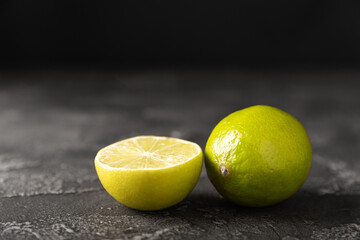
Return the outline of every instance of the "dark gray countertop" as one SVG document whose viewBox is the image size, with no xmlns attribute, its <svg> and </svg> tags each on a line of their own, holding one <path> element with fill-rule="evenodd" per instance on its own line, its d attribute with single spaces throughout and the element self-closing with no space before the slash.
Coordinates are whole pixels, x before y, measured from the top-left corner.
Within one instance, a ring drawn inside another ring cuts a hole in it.
<svg viewBox="0 0 360 240">
<path fill-rule="evenodd" d="M 360 239 L 360 83 L 360 71 L 259 71 L 214 70 L 202 71 L 189 70 L 87 71 L 68 71 L 0 72 L 0 239 L 288 239 Z M 154 212 L 140 212 L 123 206 L 111 198 L 102 187 L 95 172 L 93 161 L 96 152 L 101 148 L 116 141 L 133 136 L 152 134 L 178 137 L 197 142 L 203 147 L 209 134 L 218 121 L 233 111 L 255 104 L 264 104 L 278 107 L 296 116 L 303 124 L 307 130 L 313 146 L 313 163 L 309 177 L 299 192 L 289 199 L 274 206 L 263 208 L 243 208 L 226 201 L 217 193 L 208 180 L 204 169 L 195 189 L 183 202 L 166 210 Z"/>
</svg>

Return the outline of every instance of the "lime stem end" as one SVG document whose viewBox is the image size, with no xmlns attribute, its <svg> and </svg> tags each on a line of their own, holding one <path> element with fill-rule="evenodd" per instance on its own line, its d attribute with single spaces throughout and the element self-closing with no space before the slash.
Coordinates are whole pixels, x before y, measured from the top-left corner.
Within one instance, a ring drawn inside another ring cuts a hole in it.
<svg viewBox="0 0 360 240">
<path fill-rule="evenodd" d="M 220 171 L 222 175 L 223 177 L 224 175 L 224 177 L 228 175 L 228 168 L 227 170 L 226 166 L 222 165 L 220 167 Z"/>
</svg>

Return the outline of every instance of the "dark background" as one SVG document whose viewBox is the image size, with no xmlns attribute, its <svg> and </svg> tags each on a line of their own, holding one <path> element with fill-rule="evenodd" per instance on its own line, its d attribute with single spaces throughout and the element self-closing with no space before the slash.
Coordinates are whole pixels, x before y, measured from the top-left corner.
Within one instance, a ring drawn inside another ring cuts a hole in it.
<svg viewBox="0 0 360 240">
<path fill-rule="evenodd" d="M 353 66 L 360 62 L 360 1 L 276 1 L 254 0 L 230 1 L 148 1 L 144 0 L 126 1 L 55 1 L 37 0 L 32 1 L 2 0 L 0 4 L 0 31 L 1 37 L 0 58 L 4 65 L 102 65 L 109 66 L 190 65 L 233 65 L 237 66 L 298 65 L 327 65 Z"/>
<path fill-rule="evenodd" d="M 263 0 L 221 1 L 60 1 L 38 1 L 0 0 L 0 239 L 215 239 L 281 239 L 285 240 L 308 239 L 360 239 L 360 64 L 360 1 L 267 1 Z M 294 196 L 276 205 L 264 208 L 246 208 L 238 206 L 221 197 L 211 184 L 204 167 L 196 187 L 184 201 L 170 208 L 155 212 L 142 212 L 125 207 L 113 199 L 103 188 L 94 169 L 94 157 L 101 148 L 120 140 L 139 135 L 156 135 L 177 137 L 195 142 L 204 149 L 208 136 L 219 121 L 232 112 L 257 104 L 270 105 L 284 110 L 299 119 L 307 131 L 313 148 L 313 158 L 310 173 L 305 183 Z"/>
</svg>

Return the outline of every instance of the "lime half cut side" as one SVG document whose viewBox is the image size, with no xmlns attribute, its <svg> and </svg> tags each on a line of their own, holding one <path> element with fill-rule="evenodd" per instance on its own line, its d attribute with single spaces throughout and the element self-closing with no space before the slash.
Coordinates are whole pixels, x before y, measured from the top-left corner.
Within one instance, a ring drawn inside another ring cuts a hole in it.
<svg viewBox="0 0 360 240">
<path fill-rule="evenodd" d="M 175 138 L 152 136 L 139 136 L 120 141 L 110 145 L 100 150 L 95 159 L 95 167 L 100 180 L 107 192 L 119 202 L 129 207 L 140 210 L 160 210 L 172 206 L 184 199 L 192 190 L 195 186 L 199 178 L 202 169 L 203 155 L 200 147 L 195 143 Z"/>
</svg>

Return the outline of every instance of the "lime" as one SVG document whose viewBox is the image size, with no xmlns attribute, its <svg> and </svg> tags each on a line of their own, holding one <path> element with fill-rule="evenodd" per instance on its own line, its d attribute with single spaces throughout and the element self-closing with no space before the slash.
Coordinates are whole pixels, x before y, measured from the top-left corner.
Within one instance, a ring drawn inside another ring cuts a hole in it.
<svg viewBox="0 0 360 240">
<path fill-rule="evenodd" d="M 199 178 L 202 167 L 203 155 L 201 149 L 197 144 L 187 141 L 175 138 L 151 136 L 139 136 L 117 142 L 102 149 L 98 153 L 95 159 L 95 167 L 99 178 L 103 186 L 109 194 L 121 203 L 131 208 L 142 210 L 158 210 L 166 208 L 176 204 L 185 198 L 192 190 L 195 186 Z"/>
<path fill-rule="evenodd" d="M 275 204 L 293 195 L 302 185 L 306 179 L 311 166 L 312 150 L 308 136 L 302 124 L 292 115 L 274 107 L 257 105 L 235 112 L 224 118 L 213 130 L 207 142 L 205 150 L 205 163 L 208 176 L 219 193 L 224 197 L 240 205 L 257 207 Z"/>
</svg>

